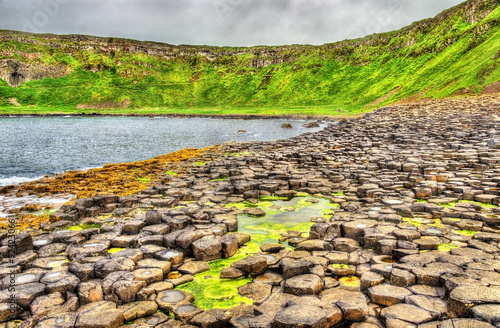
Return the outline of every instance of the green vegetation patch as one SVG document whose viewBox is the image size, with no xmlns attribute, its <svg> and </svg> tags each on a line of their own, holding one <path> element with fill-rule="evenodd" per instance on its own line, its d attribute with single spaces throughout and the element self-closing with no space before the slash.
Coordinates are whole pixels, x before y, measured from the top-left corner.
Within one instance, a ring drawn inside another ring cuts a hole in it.
<svg viewBox="0 0 500 328">
<path fill-rule="evenodd" d="M 230 179 L 230 177 L 225 177 L 223 178 L 218 178 L 209 180 L 214 182 L 218 181 L 225 181 Z"/>
<path fill-rule="evenodd" d="M 121 251 L 125 250 L 125 248 L 122 248 L 116 247 L 114 248 L 110 248 L 108 251 L 109 254 L 114 254 Z"/>
<path fill-rule="evenodd" d="M 449 252 L 453 249 L 460 248 L 460 246 L 452 244 L 446 244 L 442 243 L 444 244 L 439 244 L 438 249 L 439 250 Z"/>
<path fill-rule="evenodd" d="M 473 236 L 477 233 L 479 232 L 472 230 L 454 230 L 454 234 L 455 233 L 467 236 Z"/>
<path fill-rule="evenodd" d="M 100 228 L 100 225 L 88 223 L 84 223 L 86 224 L 81 224 L 69 227 L 68 226 L 68 230 L 75 231 L 79 231 L 87 229 L 96 228 Z"/>
<path fill-rule="evenodd" d="M 80 46 L 70 38 L 49 37 L 2 30 L 2 43 L 0 47 L 0 59 L 18 61 L 45 75 L 62 67 L 61 74 L 71 74 L 55 78 L 48 77 L 23 83 L 15 88 L 0 80 L 0 114 L 13 114 L 82 113 L 151 115 L 166 114 L 221 115 L 228 114 L 255 115 L 355 115 L 370 109 L 414 97 L 439 98 L 463 94 L 479 94 L 485 86 L 500 81 L 500 59 L 498 55 L 498 41 L 500 37 L 500 10 L 497 2 L 487 0 L 484 4 L 465 9 L 469 2 L 459 5 L 438 16 L 392 32 L 371 35 L 364 38 L 317 46 L 302 45 L 248 48 L 179 46 L 173 51 L 186 54 L 169 59 L 128 50 L 128 45 L 132 43 L 140 48 L 150 46 L 129 40 L 113 39 L 109 46 L 117 49 L 108 53 L 98 53 Z M 256 67 L 255 62 L 277 59 L 281 63 Z M 209 53 L 215 57 L 211 61 L 199 53 Z M 22 106 L 16 107 L 10 101 L 14 97 Z M 469 22 L 471 15 L 480 21 L 473 24 Z M 101 39 L 98 43 L 108 43 L 110 39 Z"/>
<path fill-rule="evenodd" d="M 241 247 L 233 257 L 225 259 L 221 259 L 209 262 L 210 270 L 196 275 L 195 274 L 193 282 L 178 286 L 176 289 L 187 291 L 193 294 L 195 297 L 194 305 L 198 306 L 206 310 L 214 308 L 218 308 L 227 309 L 238 305 L 241 303 L 252 304 L 252 300 L 248 298 L 240 296 L 236 289 L 253 281 L 250 277 L 244 277 L 237 279 L 220 279 L 220 273 L 223 268 L 228 268 L 234 262 L 256 253 L 260 250 L 260 245 L 251 240 L 247 245 Z"/>
</svg>

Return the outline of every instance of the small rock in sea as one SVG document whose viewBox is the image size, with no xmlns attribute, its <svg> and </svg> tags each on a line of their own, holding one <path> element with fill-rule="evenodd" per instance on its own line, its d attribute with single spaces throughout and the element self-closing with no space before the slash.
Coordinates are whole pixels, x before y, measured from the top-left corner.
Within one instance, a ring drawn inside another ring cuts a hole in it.
<svg viewBox="0 0 500 328">
<path fill-rule="evenodd" d="M 306 124 L 303 126 L 306 128 L 315 128 L 321 126 L 316 122 L 310 122 Z"/>
<path fill-rule="evenodd" d="M 236 132 L 241 133 L 245 133 L 248 131 L 244 130 L 239 130 Z"/>
<path fill-rule="evenodd" d="M 288 129 L 292 129 L 293 127 L 291 124 L 287 123 L 283 123 L 281 126 L 281 128 Z"/>
</svg>

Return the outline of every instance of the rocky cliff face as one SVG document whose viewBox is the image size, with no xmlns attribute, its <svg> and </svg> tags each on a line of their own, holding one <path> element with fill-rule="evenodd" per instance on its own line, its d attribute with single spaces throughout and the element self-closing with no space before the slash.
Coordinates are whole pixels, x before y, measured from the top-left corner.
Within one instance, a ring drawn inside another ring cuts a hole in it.
<svg viewBox="0 0 500 328">
<path fill-rule="evenodd" d="M 337 60 L 344 60 L 351 55 L 354 49 L 365 46 L 388 44 L 392 37 L 414 33 L 419 30 L 425 30 L 431 25 L 436 25 L 460 10 L 469 23 L 474 24 L 488 15 L 498 4 L 500 0 L 470 0 L 446 11 L 434 18 L 415 23 L 408 27 L 388 35 L 375 35 L 360 40 L 340 42 L 317 47 L 311 46 L 299 45 L 268 47 L 264 46 L 254 47 L 222 47 L 174 45 L 152 42 L 143 42 L 134 40 L 106 38 L 78 35 L 67 35 L 63 36 L 48 34 L 39 35 L 21 32 L 9 31 L 0 31 L 0 43 L 7 42 L 31 46 L 37 48 L 48 48 L 74 56 L 79 53 L 103 54 L 112 57 L 125 54 L 140 54 L 161 59 L 167 61 L 181 58 L 188 59 L 196 58 L 202 61 L 211 62 L 215 65 L 229 57 L 250 55 L 252 58 L 248 65 L 256 69 L 273 65 L 278 65 L 295 61 L 303 54 L 314 51 L 335 53 Z M 26 52 L 21 49 L 4 49 L 0 48 L 0 65 L 0 78 L 8 83 L 11 87 L 16 87 L 22 83 L 47 77 L 57 78 L 69 74 L 72 70 L 70 66 L 64 63 L 48 64 L 37 59 L 38 53 Z M 99 66 L 95 67 L 89 66 L 88 70 L 96 71 L 110 68 Z M 408 43 L 394 46 L 399 47 L 408 46 Z"/>
<path fill-rule="evenodd" d="M 5 60 L 0 60 L 0 78 L 8 83 L 11 87 L 16 87 L 25 82 L 32 80 L 38 80 L 47 77 L 55 78 L 64 76 L 70 73 L 72 71 L 65 65 L 57 65 L 35 64 L 35 65 L 24 63 L 18 60 L 10 59 Z"/>
</svg>

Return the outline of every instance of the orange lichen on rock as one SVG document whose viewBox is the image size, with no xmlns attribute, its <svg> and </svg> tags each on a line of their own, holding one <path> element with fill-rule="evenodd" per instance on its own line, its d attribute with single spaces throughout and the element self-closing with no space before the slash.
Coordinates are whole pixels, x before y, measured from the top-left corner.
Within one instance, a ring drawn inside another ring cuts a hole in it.
<svg viewBox="0 0 500 328">
<path fill-rule="evenodd" d="M 122 196 L 138 193 L 147 187 L 148 183 L 157 181 L 164 175 L 165 171 L 172 169 L 176 164 L 190 159 L 194 157 L 198 157 L 210 151 L 212 153 L 220 151 L 217 147 L 206 147 L 208 148 L 198 149 L 191 148 L 181 150 L 147 160 L 128 163 L 107 164 L 100 168 L 91 169 L 84 171 L 70 171 L 52 176 L 28 183 L 22 184 L 17 192 L 18 197 L 24 194 L 50 195 L 59 194 L 74 194 L 78 198 L 95 196 L 99 194 L 109 194 L 111 193 Z"/>
</svg>

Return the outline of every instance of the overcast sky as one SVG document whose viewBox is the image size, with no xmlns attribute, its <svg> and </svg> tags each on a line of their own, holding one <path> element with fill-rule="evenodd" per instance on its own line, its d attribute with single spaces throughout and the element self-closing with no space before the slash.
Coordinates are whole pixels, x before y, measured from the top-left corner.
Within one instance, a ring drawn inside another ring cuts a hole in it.
<svg viewBox="0 0 500 328">
<path fill-rule="evenodd" d="M 370 34 L 398 29 L 415 21 L 434 16 L 443 10 L 459 4 L 462 0 L 259 0 L 0 0 L 0 29 L 8 29 L 42 33 L 46 32 L 60 34 L 81 34 L 111 37 L 122 37 L 141 40 L 159 41 L 174 44 L 185 44 L 230 46 L 275 45 L 298 44 L 321 44 L 359 37 Z"/>
</svg>

